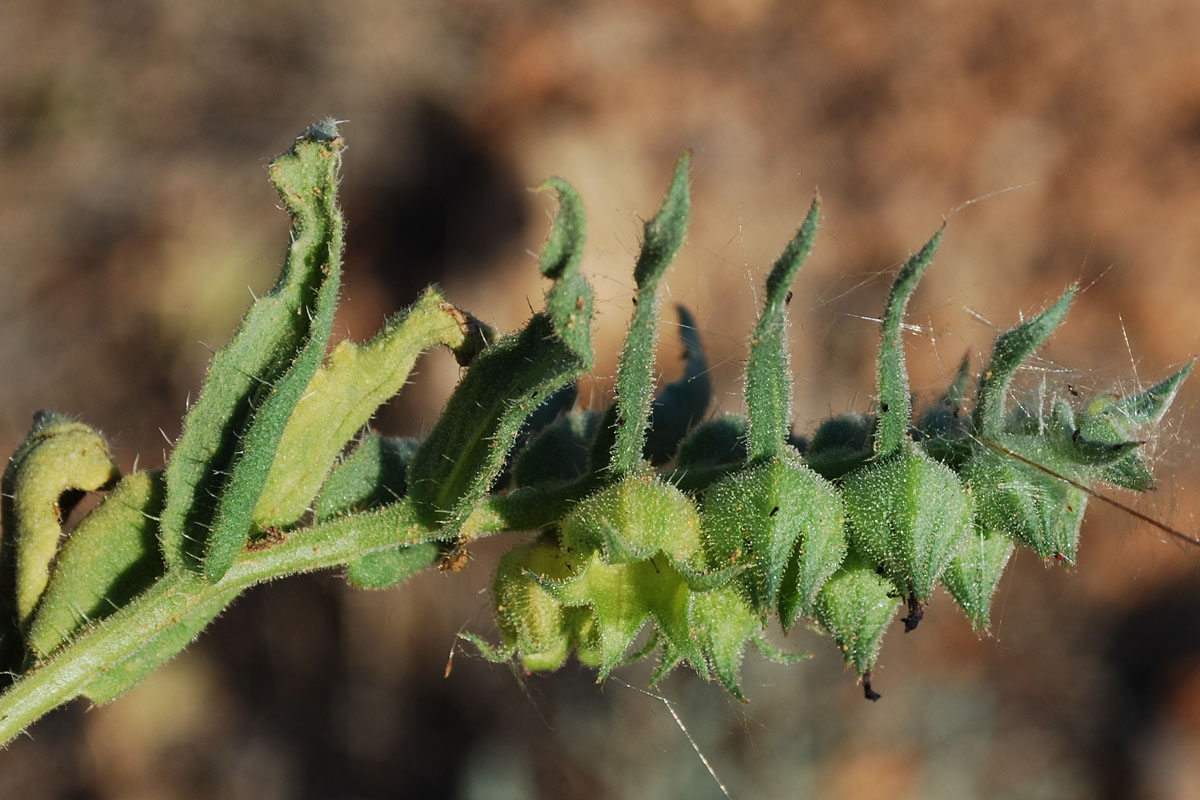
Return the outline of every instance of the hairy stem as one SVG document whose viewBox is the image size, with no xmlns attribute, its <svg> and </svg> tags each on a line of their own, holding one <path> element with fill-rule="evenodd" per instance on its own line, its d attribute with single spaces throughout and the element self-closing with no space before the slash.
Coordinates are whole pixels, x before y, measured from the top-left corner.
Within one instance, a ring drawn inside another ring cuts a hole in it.
<svg viewBox="0 0 1200 800">
<path fill-rule="evenodd" d="M 99 625 L 85 631 L 55 655 L 17 679 L 0 698 L 0 746 L 8 743 L 24 728 L 58 706 L 80 695 L 91 681 L 121 663 L 149 639 L 173 626 L 190 611 L 222 600 L 226 605 L 253 585 L 290 575 L 342 566 L 372 552 L 447 538 L 441 529 L 423 525 L 412 503 L 406 500 L 371 513 L 356 514 L 298 531 L 271 548 L 241 551 L 223 579 L 211 584 L 187 570 L 172 570 L 141 595 Z M 505 531 L 534 529 L 554 521 L 570 503 L 588 490 L 581 482 L 549 490 L 524 490 L 502 498 L 489 498 L 472 518 L 473 539 Z"/>
</svg>

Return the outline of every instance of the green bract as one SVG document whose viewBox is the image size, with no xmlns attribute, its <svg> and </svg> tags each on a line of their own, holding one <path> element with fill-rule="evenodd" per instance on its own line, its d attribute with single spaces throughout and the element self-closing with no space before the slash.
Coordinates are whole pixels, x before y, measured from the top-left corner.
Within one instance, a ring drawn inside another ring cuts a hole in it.
<svg viewBox="0 0 1200 800">
<path fill-rule="evenodd" d="M 632 271 L 637 294 L 617 373 L 615 401 L 605 409 L 576 409 L 576 380 L 593 366 L 593 292 L 581 269 L 585 215 L 578 194 L 560 178 L 544 183 L 559 205 L 538 265 L 548 284 L 544 306 L 517 332 L 501 336 L 430 288 L 365 343 L 339 342 L 327 353 L 339 288 L 343 223 L 336 196 L 343 140 L 331 121 L 304 132 L 268 171 L 292 221 L 283 269 L 275 286 L 255 300 L 230 342 L 216 352 L 165 468 L 120 477 L 98 431 L 55 413 L 41 412 L 4 472 L 0 560 L 0 740 L 10 739 L 39 716 L 76 696 L 107 703 L 175 655 L 247 587 L 301 571 L 341 566 L 355 587 L 382 589 L 432 567 L 463 568 L 473 539 L 503 531 L 536 533 L 501 556 L 492 585 L 499 643 L 467 635 L 488 659 L 517 659 L 529 671 L 556 670 L 571 654 L 604 677 L 623 664 L 657 651 L 656 682 L 684 663 L 743 700 L 739 670 L 748 645 L 781 662 L 806 657 L 775 651 L 763 634 L 774 621 L 786 632 L 804 617 L 829 633 L 873 699 L 870 673 L 901 600 L 907 601 L 906 629 L 914 629 L 939 581 L 980 631 L 989 625 L 991 598 L 1016 545 L 1073 564 L 1088 493 L 1101 484 L 1142 491 L 1154 484 L 1142 445 L 1168 408 L 1193 364 L 1145 390 L 1072 404 L 1072 392 L 1043 391 L 1037 402 L 1008 410 L 1012 377 L 1065 318 L 1074 288 L 1042 313 L 1000 335 L 969 406 L 970 363 L 965 360 L 942 398 L 914 418 L 901 338 L 906 307 L 942 236 L 941 230 L 899 270 L 882 316 L 876 408 L 819 421 L 809 442 L 794 435 L 787 309 L 798 274 L 817 237 L 821 204 L 816 199 L 767 276 L 763 307 L 748 343 L 744 416 L 713 416 L 705 350 L 690 312 L 677 309 L 685 359 L 682 375 L 656 390 L 655 357 L 663 276 L 685 239 L 691 202 L 687 153 L 679 160 Z M 466 368 L 436 424 L 420 439 L 391 439 L 367 429 L 373 413 L 407 382 L 418 354 L 441 344 Z M 63 518 L 85 492 L 107 492 L 63 540 Z"/>
</svg>

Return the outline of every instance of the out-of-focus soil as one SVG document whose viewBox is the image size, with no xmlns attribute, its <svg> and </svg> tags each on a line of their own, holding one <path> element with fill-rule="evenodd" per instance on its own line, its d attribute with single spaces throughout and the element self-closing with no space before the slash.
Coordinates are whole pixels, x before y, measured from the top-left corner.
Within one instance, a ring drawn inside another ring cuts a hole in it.
<svg viewBox="0 0 1200 800">
<path fill-rule="evenodd" d="M 687 245 L 668 279 L 671 300 L 687 303 L 703 324 L 722 410 L 738 411 L 743 352 L 763 275 L 819 187 L 826 209 L 821 237 L 792 302 L 797 429 L 871 401 L 877 317 L 892 269 L 949 217 L 946 242 L 911 307 L 910 368 L 921 399 L 936 395 L 965 351 L 979 364 L 997 330 L 1047 303 L 1074 280 L 1084 287 L 1068 322 L 1024 381 L 1094 393 L 1149 383 L 1200 350 L 1200 5 L 1186 0 L 1083 2 L 808 2 L 713 0 L 536 2 L 98 3 L 9 3 L 0 21 L 0 447 L 15 448 L 38 407 L 73 413 L 108 433 L 123 469 L 160 464 L 212 350 L 226 339 L 251 296 L 271 286 L 287 228 L 262 166 L 312 120 L 329 115 L 348 121 L 342 199 L 349 225 L 340 332 L 361 339 L 435 280 L 461 305 L 509 330 L 521 324 L 543 291 L 532 257 L 547 229 L 548 199 L 526 190 L 553 173 L 575 184 L 590 211 L 586 269 L 598 289 L 599 365 L 581 394 L 597 404 L 611 388 L 642 219 L 653 213 L 679 151 L 693 148 L 694 216 Z M 247 594 L 185 655 L 111 707 L 57 711 L 0 756 L 0 797 L 718 797 L 719 790 L 662 703 L 614 679 L 597 688 L 585 670 L 531 678 L 458 652 L 450 678 L 441 676 L 457 630 L 490 631 L 486 569 L 499 550 L 489 545 L 462 576 L 425 575 L 390 593 L 352 593 L 335 575 L 289 580 Z M 746 659 L 747 707 L 687 675 L 662 687 L 734 797 L 972 798 L 1186 798 L 1200 795 L 1200 560 L 1118 513 L 1092 504 L 1078 566 L 1067 572 L 1019 555 L 999 588 L 993 637 L 978 641 L 945 596 L 937 598 L 918 632 L 888 637 L 875 683 L 885 699 L 867 705 L 828 640 L 803 631 L 788 645 L 814 650 L 814 660 L 791 668 Z M 1196 530 L 1196 385 L 1186 389 L 1156 442 L 1162 486 L 1138 508 Z M 421 360 L 419 375 L 376 421 L 388 433 L 418 434 L 430 426 L 459 372 L 444 352 Z M 672 376 L 678 349 L 667 326 L 662 363 Z"/>
</svg>

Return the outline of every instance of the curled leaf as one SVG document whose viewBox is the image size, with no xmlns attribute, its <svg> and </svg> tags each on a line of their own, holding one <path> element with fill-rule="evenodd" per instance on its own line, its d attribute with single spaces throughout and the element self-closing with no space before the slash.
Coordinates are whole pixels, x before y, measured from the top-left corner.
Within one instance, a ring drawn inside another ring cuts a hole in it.
<svg viewBox="0 0 1200 800">
<path fill-rule="evenodd" d="M 254 302 L 231 341 L 215 353 L 199 397 L 190 409 L 166 470 L 166 501 L 159 535 L 167 566 L 202 571 L 211 582 L 221 578 L 249 536 L 252 516 L 287 421 L 324 356 L 339 288 L 343 222 L 336 202 L 337 172 L 344 143 L 333 124 L 317 124 L 298 139 L 291 149 L 273 161 L 268 174 L 284 202 L 292 221 L 290 244 L 283 271 L 271 291 Z"/>
<path fill-rule="evenodd" d="M 107 495 L 102 503 L 86 515 L 75 528 L 58 555 L 52 577 L 33 618 L 27 638 L 30 649 L 40 658 L 51 654 L 80 630 L 109 616 L 150 586 L 163 572 L 164 566 L 157 548 L 157 525 L 164 498 L 162 472 L 137 472 L 123 478 Z"/>
<path fill-rule="evenodd" d="M 120 477 L 104 440 L 94 428 L 53 412 L 42 411 L 37 413 L 26 439 L 9 461 L 3 476 L 3 526 L 6 536 L 0 556 L 4 560 L 0 572 L 8 594 L 5 601 L 12 615 L 11 620 L 23 630 L 28 630 L 35 610 L 50 580 L 50 569 L 58 552 L 64 511 L 59 498 L 70 499 L 70 493 L 96 491 Z"/>
</svg>

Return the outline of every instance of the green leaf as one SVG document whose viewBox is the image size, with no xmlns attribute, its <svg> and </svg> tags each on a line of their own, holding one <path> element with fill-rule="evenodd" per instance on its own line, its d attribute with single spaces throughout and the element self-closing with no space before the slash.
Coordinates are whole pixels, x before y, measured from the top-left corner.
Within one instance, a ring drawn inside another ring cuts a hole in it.
<svg viewBox="0 0 1200 800">
<path fill-rule="evenodd" d="M 338 146 L 324 138 L 297 144 L 293 151 L 297 157 L 280 159 L 271 167 L 273 181 L 286 201 L 291 194 L 295 206 L 288 204 L 294 220 L 305 219 L 300 228 L 314 227 L 321 231 L 321 240 L 305 253 L 306 269 L 315 280 L 310 294 L 298 311 L 309 322 L 304 337 L 290 363 L 253 410 L 249 425 L 240 433 L 227 480 L 217 500 L 203 560 L 204 577 L 213 583 L 223 576 L 247 541 L 253 514 L 265 484 L 287 423 L 323 360 L 330 336 L 340 287 L 342 239 L 342 216 L 336 204 L 337 157 L 333 154 Z"/>
<path fill-rule="evenodd" d="M 748 443 L 749 457 L 752 462 L 778 457 L 782 453 L 789 434 L 792 395 L 791 390 L 792 379 L 786 337 L 787 330 L 786 307 L 791 295 L 790 287 L 813 246 L 820 215 L 820 197 L 814 199 L 806 218 L 793 238 L 777 260 L 768 276 L 764 306 L 752 337 L 745 381 L 745 391 L 749 422 Z"/>
<path fill-rule="evenodd" d="M 914 255 L 905 264 L 897 275 L 890 292 L 883 318 L 878 365 L 879 416 L 876 428 L 876 454 L 883 456 L 897 451 L 906 439 L 911 420 L 911 401 L 901 335 L 902 322 L 907 304 L 921 277 L 930 264 L 944 234 L 944 226 Z"/>
<path fill-rule="evenodd" d="M 367 433 L 352 453 L 334 469 L 316 501 L 315 518 L 319 522 L 345 514 L 370 510 L 398 501 L 406 493 L 406 472 L 419 443 L 413 439 L 394 439 Z M 356 588 L 377 590 L 396 586 L 414 574 L 434 565 L 442 555 L 442 548 L 433 542 L 395 547 L 365 555 L 351 562 L 347 570 L 347 579 Z"/>
<path fill-rule="evenodd" d="M 157 524 L 165 494 L 162 474 L 158 472 L 137 472 L 123 478 L 108 494 L 102 503 L 87 514 L 77 525 L 58 554 L 49 584 L 38 606 L 28 633 L 28 646 L 39 659 L 50 655 L 82 628 L 105 618 L 125 605 L 162 575 L 164 568 L 157 546 Z"/>
<path fill-rule="evenodd" d="M 214 355 L 201 394 L 185 418 L 183 431 L 166 469 L 167 498 L 160 530 L 160 543 L 169 569 L 202 568 L 209 581 L 219 579 L 243 545 L 250 530 L 251 516 L 287 421 L 324 356 L 339 286 L 343 220 L 336 204 L 337 172 L 344 143 L 332 124 L 318 124 L 297 139 L 292 149 L 274 160 L 268 172 L 292 219 L 291 242 L 281 276 L 271 291 L 254 302 L 232 340 Z"/>
<path fill-rule="evenodd" d="M 678 161 L 665 199 L 656 216 L 645 223 L 642 248 L 634 270 L 637 292 L 633 314 L 619 364 L 616 384 L 617 426 L 611 461 L 612 474 L 620 478 L 636 473 L 641 467 L 654 385 L 653 363 L 658 332 L 659 303 L 658 285 L 684 239 L 690 210 L 688 175 L 690 152 L 685 152 Z"/>
<path fill-rule="evenodd" d="M 546 312 L 536 314 L 521 332 L 505 337 L 476 357 L 453 393 L 436 425 L 417 451 L 409 473 L 410 494 L 431 523 L 441 525 L 447 538 L 458 535 L 471 513 L 502 470 L 525 419 L 553 393 L 592 367 L 591 323 L 593 307 L 593 291 L 577 269 L 583 246 L 583 211 L 576 193 L 564 181 L 553 179 L 545 185 L 557 192 L 560 206 L 540 263 L 542 273 L 555 281 L 546 299 Z"/>
<path fill-rule="evenodd" d="M 350 564 L 347 570 L 347 581 L 357 589 L 380 590 L 395 587 L 417 573 L 433 567 L 444 557 L 444 548 L 436 543 L 424 543 L 392 548 L 365 555 Z"/>
<path fill-rule="evenodd" d="M 253 515 L 254 522 L 263 526 L 289 527 L 301 519 L 324 482 L 343 447 L 367 423 L 379 406 L 397 393 L 407 380 L 418 356 L 428 348 L 441 344 L 457 351 L 478 348 L 478 340 L 487 335 L 478 324 L 448 303 L 438 289 L 429 287 L 412 307 L 390 319 L 376 336 L 362 345 L 347 341 L 340 342 L 313 377 L 294 410 L 279 441 L 277 452 Z"/>
</svg>

